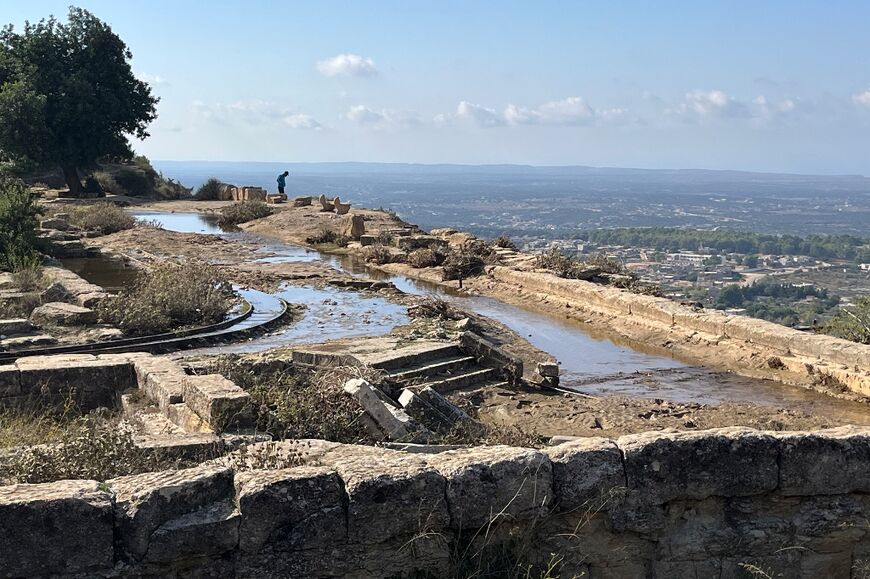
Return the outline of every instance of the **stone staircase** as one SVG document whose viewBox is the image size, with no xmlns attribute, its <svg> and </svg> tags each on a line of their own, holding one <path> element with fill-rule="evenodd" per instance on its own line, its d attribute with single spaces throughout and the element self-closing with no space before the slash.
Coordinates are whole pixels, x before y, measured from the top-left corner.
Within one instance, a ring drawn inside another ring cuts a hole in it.
<svg viewBox="0 0 870 579">
<path fill-rule="evenodd" d="M 17 319 L 0 319 L 0 351 L 13 350 L 40 346 L 53 345 L 58 341 L 55 338 L 33 327 L 29 320 L 23 318 Z"/>
<path fill-rule="evenodd" d="M 513 249 L 496 247 L 494 251 L 499 258 L 502 264 L 512 267 L 523 269 L 527 267 L 534 267 L 537 257 L 533 255 L 519 252 Z"/>
<path fill-rule="evenodd" d="M 421 347 L 407 348 L 389 352 L 380 359 L 366 360 L 370 365 L 385 372 L 389 381 L 399 388 L 411 388 L 416 391 L 429 387 L 441 394 L 464 388 L 493 385 L 506 386 L 499 374 L 498 369 L 481 366 L 475 358 L 463 352 L 456 343 L 428 343 Z"/>
</svg>

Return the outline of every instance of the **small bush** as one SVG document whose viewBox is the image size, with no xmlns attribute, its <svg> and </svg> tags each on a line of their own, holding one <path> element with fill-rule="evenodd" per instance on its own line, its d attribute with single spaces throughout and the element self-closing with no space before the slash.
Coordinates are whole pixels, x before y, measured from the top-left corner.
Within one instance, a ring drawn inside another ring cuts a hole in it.
<svg viewBox="0 0 870 579">
<path fill-rule="evenodd" d="M 224 319 L 230 307 L 233 294 L 231 287 L 213 268 L 201 264 L 189 263 L 180 266 L 166 263 L 158 265 L 138 278 L 134 284 L 115 297 L 104 301 L 99 308 L 101 321 L 112 324 L 132 335 L 144 335 L 162 333 L 181 328 L 216 323 Z"/>
<path fill-rule="evenodd" d="M 221 191 L 224 184 L 219 180 L 215 178 L 211 178 L 198 188 L 194 196 L 198 200 L 219 200 Z"/>
<path fill-rule="evenodd" d="M 45 275 L 39 258 L 35 257 L 23 260 L 15 264 L 12 271 L 14 284 L 22 291 L 27 292 L 42 289 L 46 286 L 47 279 Z"/>
<path fill-rule="evenodd" d="M 19 483 L 42 483 L 68 479 L 93 479 L 102 481 L 119 476 L 166 469 L 178 465 L 176 461 L 160 454 L 139 448 L 134 443 L 131 430 L 116 422 L 87 415 L 60 427 L 53 423 L 49 424 L 56 439 L 52 444 L 19 448 L 0 459 L 0 480 L 8 484 Z"/>
<path fill-rule="evenodd" d="M 232 226 L 258 219 L 264 218 L 272 214 L 272 209 L 265 203 L 261 201 L 246 200 L 234 204 L 224 208 L 220 211 L 219 225 L 224 226 Z"/>
<path fill-rule="evenodd" d="M 438 266 L 443 262 L 446 256 L 440 252 L 427 248 L 414 250 L 407 255 L 407 263 L 414 268 L 425 268 Z"/>
<path fill-rule="evenodd" d="M 247 364 L 232 358 L 223 358 L 210 367 L 209 372 L 222 374 L 248 392 L 252 397 L 256 411 L 258 430 L 271 434 L 276 439 L 295 438 L 299 439 L 312 438 L 348 443 L 374 442 L 361 420 L 364 412 L 356 400 L 344 393 L 343 384 L 366 370 L 358 368 L 336 368 L 315 373 L 300 370 L 281 364 L 273 366 Z"/>
<path fill-rule="evenodd" d="M 365 262 L 370 263 L 374 263 L 378 265 L 384 265 L 396 261 L 393 254 L 386 246 L 379 244 L 375 244 L 363 248 L 362 252 L 362 256 Z"/>
<path fill-rule="evenodd" d="M 624 273 L 624 268 L 620 262 L 616 258 L 610 257 L 603 253 L 599 253 L 589 258 L 586 263 L 590 266 L 599 268 L 603 273 L 616 274 Z"/>
<path fill-rule="evenodd" d="M 386 246 L 390 246 L 394 244 L 395 239 L 394 235 L 386 231 L 382 231 L 377 234 L 375 239 L 376 243 Z"/>
<path fill-rule="evenodd" d="M 35 198 L 30 190 L 20 180 L 0 176 L 0 270 L 10 271 L 27 264 L 38 258 L 36 233 L 37 219 L 40 211 Z"/>
<path fill-rule="evenodd" d="M 518 249 L 514 242 L 508 236 L 503 234 L 498 237 L 493 241 L 493 245 L 497 247 L 502 248 L 510 249 L 515 251 Z"/>
<path fill-rule="evenodd" d="M 110 234 L 133 228 L 136 223 L 135 218 L 113 203 L 107 202 L 101 202 L 90 205 L 74 208 L 71 212 L 71 222 L 85 230 L 97 231 L 104 235 Z"/>
<path fill-rule="evenodd" d="M 854 306 L 848 309 L 842 307 L 828 323 L 820 328 L 821 332 L 844 339 L 864 344 L 870 344 L 870 296 L 865 296 L 857 301 Z"/>
<path fill-rule="evenodd" d="M 320 230 L 316 235 L 306 238 L 306 243 L 317 245 L 334 245 L 340 247 L 347 247 L 350 241 L 349 237 L 341 234 L 324 226 Z"/>
</svg>

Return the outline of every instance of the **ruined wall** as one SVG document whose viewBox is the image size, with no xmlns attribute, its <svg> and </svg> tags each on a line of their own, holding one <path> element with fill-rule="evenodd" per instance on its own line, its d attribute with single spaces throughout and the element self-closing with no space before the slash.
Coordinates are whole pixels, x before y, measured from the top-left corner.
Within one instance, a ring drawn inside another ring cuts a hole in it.
<svg viewBox="0 0 870 579">
<path fill-rule="evenodd" d="M 503 266 L 488 268 L 489 275 L 498 280 L 515 284 L 528 291 L 545 294 L 577 304 L 589 310 L 605 314 L 627 316 L 640 322 L 681 330 L 685 333 L 705 335 L 712 344 L 738 341 L 766 355 L 775 354 L 785 357 L 803 358 L 795 361 L 800 365 L 810 361 L 825 366 L 824 371 L 834 376 L 855 392 L 870 396 L 870 346 L 828 336 L 803 332 L 767 321 L 743 316 L 730 315 L 714 310 L 697 311 L 668 299 L 636 294 L 630 292 L 585 281 L 564 279 L 548 273 L 517 271 Z M 730 353 L 723 348 L 722 355 L 726 357 Z M 730 360 L 739 365 L 743 360 Z"/>
<path fill-rule="evenodd" d="M 584 439 L 539 450 L 505 447 L 480 447 L 426 455 L 318 441 L 288 441 L 271 446 L 271 456 L 296 457 L 305 465 L 286 469 L 237 471 L 216 462 L 185 470 L 136 475 L 105 481 L 63 481 L 49 484 L 0 487 L 0 576 L 51 576 L 401 577 L 423 570 L 431 577 L 452 577 L 461 564 L 477 565 L 476 554 L 522 553 L 524 562 L 558 561 L 566 578 L 581 573 L 590 578 L 643 577 L 742 577 L 754 566 L 773 577 L 861 577 L 870 554 L 870 431 L 847 428 L 813 433 L 770 433 L 735 428 L 693 433 L 647 433 L 614 439 Z"/>
</svg>

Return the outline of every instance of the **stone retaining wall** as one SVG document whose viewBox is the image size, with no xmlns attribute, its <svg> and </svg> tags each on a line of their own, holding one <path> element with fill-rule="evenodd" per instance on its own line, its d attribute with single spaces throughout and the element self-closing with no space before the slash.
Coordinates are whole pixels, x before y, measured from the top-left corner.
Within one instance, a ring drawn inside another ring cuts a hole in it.
<svg viewBox="0 0 870 579">
<path fill-rule="evenodd" d="M 668 299 L 642 295 L 585 281 L 564 279 L 548 273 L 518 271 L 506 267 L 496 266 L 487 269 L 490 276 L 498 280 L 515 284 L 526 290 L 577 303 L 592 311 L 631 317 L 647 323 L 655 324 L 708 336 L 713 344 L 721 340 L 734 340 L 770 353 L 814 360 L 828 366 L 825 370 L 839 379 L 852 390 L 863 395 L 870 395 L 870 346 L 828 336 L 803 332 L 767 321 L 743 316 L 729 315 L 716 310 L 697 311 Z M 742 360 L 732 360 L 737 365 Z"/>
<path fill-rule="evenodd" d="M 860 577 L 870 556 L 870 429 L 845 428 L 811 433 L 773 433 L 733 428 L 693 433 L 647 433 L 614 439 L 581 439 L 541 450 L 500 446 L 470 448 L 429 455 L 317 441 L 269 443 L 269 456 L 301 462 L 293 468 L 236 471 L 218 462 L 184 470 L 128 476 L 106 481 L 71 481 L 0 488 L 0 577 L 69 576 L 384 577 L 452 577 L 461 564 L 477 565 L 475 554 L 483 552 L 489 561 L 504 560 L 504 553 L 521 553 L 525 563 L 558 561 L 564 577 L 616 578 L 749 577 L 751 565 L 772 577 Z"/>
</svg>

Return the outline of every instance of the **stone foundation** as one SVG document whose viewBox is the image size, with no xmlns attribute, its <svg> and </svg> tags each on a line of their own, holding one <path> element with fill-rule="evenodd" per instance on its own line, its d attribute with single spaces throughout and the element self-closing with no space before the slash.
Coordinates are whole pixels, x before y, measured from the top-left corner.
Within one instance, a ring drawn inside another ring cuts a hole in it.
<svg viewBox="0 0 870 579">
<path fill-rule="evenodd" d="M 0 487 L 0 573 L 4 576 L 50 576 L 403 577 L 452 577 L 462 564 L 477 564 L 476 554 L 516 553 L 526 565 L 557 561 L 562 576 L 600 578 L 751 577 L 751 569 L 784 578 L 859 577 L 870 556 L 870 496 L 870 429 L 845 428 L 811 433 L 775 433 L 733 428 L 693 433 L 650 432 L 616 439 L 583 439 L 540 450 L 496 446 L 463 449 L 427 455 L 317 441 L 269 443 L 273 456 L 296 457 L 299 467 L 240 471 L 215 463 L 184 470 L 130 476 L 107 481 L 73 481 Z"/>
</svg>

